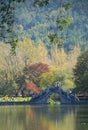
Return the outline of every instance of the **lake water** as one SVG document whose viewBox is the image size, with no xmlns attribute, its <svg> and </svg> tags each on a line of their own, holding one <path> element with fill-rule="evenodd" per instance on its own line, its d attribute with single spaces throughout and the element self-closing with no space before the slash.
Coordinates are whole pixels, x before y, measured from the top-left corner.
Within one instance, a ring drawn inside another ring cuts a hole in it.
<svg viewBox="0 0 88 130">
<path fill-rule="evenodd" d="M 83 105 L 78 106 L 70 105 L 57 105 L 53 106 L 49 105 L 41 105 L 37 106 L 38 105 L 34 106 L 0 106 L 0 130 L 88 130 L 88 105 L 82 106 Z"/>
</svg>

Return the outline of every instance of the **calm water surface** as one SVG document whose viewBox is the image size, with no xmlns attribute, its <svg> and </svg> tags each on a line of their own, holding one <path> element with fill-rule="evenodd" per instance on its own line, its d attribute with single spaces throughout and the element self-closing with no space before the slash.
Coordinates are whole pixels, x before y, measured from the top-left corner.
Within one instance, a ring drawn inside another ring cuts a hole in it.
<svg viewBox="0 0 88 130">
<path fill-rule="evenodd" d="M 57 105 L 53 106 L 42 105 L 38 106 L 0 106 L 0 130 L 88 130 L 88 105 L 82 106 L 83 105 L 77 106 Z"/>
</svg>

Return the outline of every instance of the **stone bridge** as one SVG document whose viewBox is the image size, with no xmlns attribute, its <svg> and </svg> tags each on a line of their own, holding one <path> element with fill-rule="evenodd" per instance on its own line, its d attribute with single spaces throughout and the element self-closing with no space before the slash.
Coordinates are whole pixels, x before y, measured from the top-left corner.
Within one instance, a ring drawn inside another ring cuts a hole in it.
<svg viewBox="0 0 88 130">
<path fill-rule="evenodd" d="M 33 97 L 32 98 L 29 103 L 32 104 L 47 104 L 48 102 L 49 97 L 50 99 L 50 95 L 52 95 L 54 93 L 58 94 L 60 98 L 60 103 L 63 104 L 78 104 L 79 102 L 79 100 L 77 96 L 71 93 L 65 92 L 60 86 L 56 86 L 56 88 L 54 85 L 53 87 L 49 87 L 40 93 L 41 94 L 36 95 Z"/>
</svg>

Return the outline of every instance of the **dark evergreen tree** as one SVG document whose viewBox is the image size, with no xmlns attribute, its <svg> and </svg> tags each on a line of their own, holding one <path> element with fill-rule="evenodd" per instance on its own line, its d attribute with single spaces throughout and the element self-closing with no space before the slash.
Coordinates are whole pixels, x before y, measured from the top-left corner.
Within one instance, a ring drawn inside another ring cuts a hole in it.
<svg viewBox="0 0 88 130">
<path fill-rule="evenodd" d="M 88 92 L 88 50 L 85 51 L 79 56 L 77 64 L 75 67 L 74 71 L 74 75 L 76 87 L 75 90 L 78 92 L 83 92 L 81 93 L 86 92 Z"/>
</svg>

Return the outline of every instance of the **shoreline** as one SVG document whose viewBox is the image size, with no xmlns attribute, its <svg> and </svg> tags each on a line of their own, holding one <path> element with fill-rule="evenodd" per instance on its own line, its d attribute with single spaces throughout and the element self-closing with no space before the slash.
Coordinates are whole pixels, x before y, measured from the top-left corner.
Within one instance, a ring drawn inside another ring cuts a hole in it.
<svg viewBox="0 0 88 130">
<path fill-rule="evenodd" d="M 0 101 L 0 105 L 30 105 L 29 101 Z"/>
<path fill-rule="evenodd" d="M 29 101 L 0 101 L 0 107 L 1 105 L 41 105 L 41 104 L 31 104 L 29 99 Z M 70 104 L 70 105 L 88 105 L 88 100 L 80 100 L 79 103 L 76 104 Z M 69 105 L 69 104 L 65 104 L 65 105 Z M 61 105 L 63 105 L 62 103 Z M 42 104 L 43 105 L 43 104 Z"/>
</svg>

